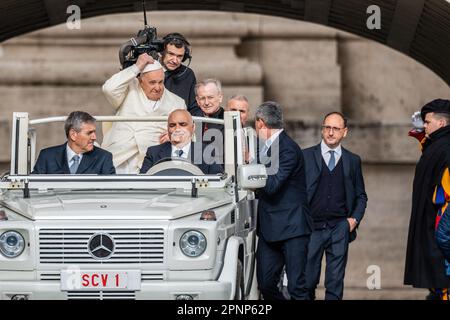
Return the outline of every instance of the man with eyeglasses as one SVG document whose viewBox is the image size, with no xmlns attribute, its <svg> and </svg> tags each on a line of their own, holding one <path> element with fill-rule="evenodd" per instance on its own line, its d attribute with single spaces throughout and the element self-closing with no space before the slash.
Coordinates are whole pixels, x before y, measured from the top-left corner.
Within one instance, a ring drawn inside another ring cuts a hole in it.
<svg viewBox="0 0 450 320">
<path fill-rule="evenodd" d="M 324 117 L 322 128 L 322 140 L 320 144 L 304 150 L 307 194 L 311 214 L 314 221 L 314 229 L 312 233 L 308 249 L 308 256 L 306 270 L 306 284 L 309 290 L 310 298 L 315 300 L 315 290 L 320 280 L 321 264 L 324 252 L 326 256 L 325 287 L 325 300 L 341 300 L 343 296 L 344 277 L 347 260 L 348 244 L 356 238 L 356 229 L 364 216 L 367 200 L 361 166 L 361 160 L 359 156 L 343 148 L 340 143 L 348 135 L 347 120 L 341 112 L 331 112 Z"/>
</svg>

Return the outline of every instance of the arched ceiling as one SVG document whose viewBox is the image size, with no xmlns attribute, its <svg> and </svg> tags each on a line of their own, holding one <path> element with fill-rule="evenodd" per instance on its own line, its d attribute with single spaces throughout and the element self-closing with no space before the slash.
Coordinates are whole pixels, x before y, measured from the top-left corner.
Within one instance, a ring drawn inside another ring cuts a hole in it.
<svg viewBox="0 0 450 320">
<path fill-rule="evenodd" d="M 441 77 L 450 85 L 450 0 L 256 0 L 236 1 L 200 0 L 196 1 L 178 0 L 146 0 L 146 10 L 205 10 L 228 11 L 263 14 L 313 22 L 332 27 L 374 40 L 400 51 L 428 67 Z M 85 18 L 108 14 L 141 11 L 143 2 L 136 0 L 1 0 L 0 5 L 0 42 L 25 33 L 65 22 L 68 18 L 67 9 L 69 5 L 78 5 L 81 10 L 81 17 Z M 373 4 L 381 8 L 381 30 L 370 30 L 366 24 L 368 17 L 367 8 Z"/>
</svg>

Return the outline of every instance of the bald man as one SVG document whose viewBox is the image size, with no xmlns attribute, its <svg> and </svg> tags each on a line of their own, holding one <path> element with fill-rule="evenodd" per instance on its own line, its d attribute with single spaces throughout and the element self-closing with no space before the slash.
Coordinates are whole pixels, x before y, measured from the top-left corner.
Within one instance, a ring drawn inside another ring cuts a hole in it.
<svg viewBox="0 0 450 320">
<path fill-rule="evenodd" d="M 144 53 L 139 56 L 136 63 L 114 75 L 103 84 L 103 91 L 108 101 L 116 108 L 118 116 L 142 117 L 155 116 L 166 116 L 176 109 L 187 109 L 184 100 L 164 88 L 164 71 L 162 65 L 158 62 L 153 60 L 148 54 Z M 110 130 L 104 132 L 104 137 L 102 147 L 112 153 L 117 173 L 139 173 L 139 166 L 143 161 L 147 147 L 159 144 L 159 138 L 165 131 L 165 122 L 114 122 Z"/>
<path fill-rule="evenodd" d="M 170 113 L 167 124 L 167 129 L 169 141 L 159 145 L 149 147 L 147 151 L 141 168 L 140 173 L 145 173 L 160 160 L 168 158 L 180 158 L 188 160 L 201 169 L 206 174 L 214 174 L 223 172 L 223 168 L 220 164 L 212 163 L 211 164 L 212 158 L 207 159 L 208 155 L 204 153 L 204 145 L 197 146 L 191 141 L 195 130 L 195 126 L 191 114 L 187 111 L 183 109 L 177 109 Z"/>
</svg>

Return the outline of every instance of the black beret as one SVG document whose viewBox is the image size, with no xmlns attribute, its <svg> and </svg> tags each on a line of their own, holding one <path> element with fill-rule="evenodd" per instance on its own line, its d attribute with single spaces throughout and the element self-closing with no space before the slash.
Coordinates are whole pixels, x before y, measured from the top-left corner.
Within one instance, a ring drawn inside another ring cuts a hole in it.
<svg viewBox="0 0 450 320">
<path fill-rule="evenodd" d="M 424 122 L 426 114 L 431 112 L 438 113 L 445 113 L 450 114 L 450 100 L 438 99 L 436 99 L 424 105 L 421 110 L 421 117 Z"/>
</svg>

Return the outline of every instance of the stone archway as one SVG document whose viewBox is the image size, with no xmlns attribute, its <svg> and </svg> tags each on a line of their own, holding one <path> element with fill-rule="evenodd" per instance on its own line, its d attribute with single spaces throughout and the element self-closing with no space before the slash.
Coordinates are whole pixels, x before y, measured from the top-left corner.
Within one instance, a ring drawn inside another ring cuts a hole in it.
<svg viewBox="0 0 450 320">
<path fill-rule="evenodd" d="M 324 111 L 335 106 L 352 116 L 352 135 L 346 144 L 363 157 L 367 188 L 369 193 L 369 210 L 358 240 L 352 247 L 348 283 L 358 286 L 356 293 L 365 294 L 366 266 L 379 263 L 383 271 L 383 287 L 395 287 L 394 293 L 400 289 L 404 241 L 409 205 L 408 193 L 413 165 L 418 154 L 415 142 L 406 137 L 410 112 L 420 106 L 420 102 L 434 95 L 450 96 L 448 88 L 428 70 L 388 48 L 386 44 L 390 36 L 390 45 L 413 58 L 415 54 L 423 57 L 421 61 L 445 78 L 445 62 L 442 58 L 448 57 L 448 36 L 445 19 L 430 28 L 427 12 L 432 12 L 440 17 L 448 17 L 448 5 L 444 0 L 422 1 L 421 15 L 417 16 L 416 26 L 396 22 L 415 36 L 411 42 L 397 40 L 402 32 L 393 32 L 390 28 L 372 32 L 365 27 L 367 1 L 329 1 L 313 0 L 317 8 L 312 6 L 313 1 L 284 1 L 222 2 L 210 0 L 198 3 L 183 1 L 183 8 L 179 2 L 168 1 L 148 2 L 149 10 L 198 9 L 191 21 L 201 21 L 202 14 L 209 15 L 208 23 L 217 29 L 202 33 L 201 28 L 186 31 L 189 37 L 194 35 L 194 61 L 205 61 L 206 55 L 215 54 L 224 65 L 218 67 L 228 89 L 243 88 L 261 99 L 264 87 L 264 98 L 283 99 L 282 105 L 289 109 L 288 127 L 303 148 L 317 142 L 317 124 Z M 28 1 L 26 6 L 20 7 L 20 1 L 11 2 L 16 7 L 10 7 L 7 17 L 1 17 L 3 39 L 15 37 L 5 43 L 5 57 L 14 57 L 3 64 L 0 59 L 0 69 L 11 71 L 0 73 L 0 110 L 8 115 L 11 111 L 30 111 L 35 116 L 64 113 L 79 105 L 100 113 L 103 105 L 100 84 L 117 69 L 117 46 L 137 31 L 142 23 L 128 24 L 142 18 L 139 12 L 124 18 L 124 25 L 119 15 L 99 15 L 140 10 L 140 1 L 43 1 Z M 66 7 L 73 3 L 79 3 L 84 18 L 98 16 L 96 22 L 87 19 L 80 36 L 75 33 L 67 38 L 64 25 L 23 37 L 15 36 L 34 29 L 65 22 L 67 18 Z M 287 40 L 296 55 L 295 69 L 303 73 L 302 77 L 290 87 L 285 67 L 281 67 L 276 59 L 287 58 L 279 53 Z M 369 1 L 380 6 L 383 18 L 382 25 L 392 26 L 397 8 L 401 9 L 406 1 Z M 295 20 L 306 20 L 334 27 L 340 23 L 341 29 L 361 34 L 367 32 L 367 37 L 380 42 L 383 46 L 312 24 L 302 24 L 300 34 Z M 164 35 L 168 16 L 181 21 L 186 14 L 182 11 L 163 13 L 161 20 L 150 19 Z M 281 27 L 278 21 L 262 16 L 247 18 L 231 12 L 256 12 L 292 18 Z M 424 51 L 411 50 L 416 40 L 433 42 L 433 47 L 421 47 Z M 413 82 L 430 82 L 421 94 L 416 92 Z M 207 70 L 196 64 L 195 69 L 202 75 L 211 75 Z M 0 123 L 3 136 L 9 136 L 10 131 Z M 277 71 L 283 74 L 284 80 L 270 76 Z M 61 54 L 71 62 L 65 64 L 58 60 Z M 45 104 L 53 107 L 51 114 L 42 109 Z M 371 297 L 394 297 L 382 292 Z M 405 69 L 409 70 L 398 78 L 393 75 Z M 309 82 L 304 76 L 309 73 L 316 77 Z M 87 59 L 71 60 L 77 53 Z M 423 37 L 433 33 L 441 41 L 434 44 L 436 37 Z M 49 130 L 49 140 L 59 135 Z M 9 149 L 8 141 L 3 140 L 3 150 Z M 109 52 L 107 56 L 97 56 L 103 52 L 101 48 Z M 6 152 L 0 159 L 5 162 L 9 156 Z M 285 97 L 288 91 L 294 92 L 296 96 Z M 247 76 L 240 80 L 237 70 Z M 21 9 L 22 13 L 13 14 L 15 9 Z M 102 60 L 101 66 L 95 66 L 97 60 Z M 30 78 L 25 73 L 34 71 Z M 77 68 L 83 62 L 86 68 Z M 439 87 L 436 91 L 430 89 L 434 86 Z M 409 11 L 408 18 L 415 16 Z M 216 10 L 227 10 L 223 14 Z"/>
<path fill-rule="evenodd" d="M 217 0 L 201 1 L 182 1 L 160 0 L 158 1 L 147 1 L 147 9 L 152 11 L 161 10 L 203 10 L 226 11 L 263 14 L 313 22 L 332 27 L 374 40 L 400 51 L 425 65 L 442 77 L 450 85 L 450 65 L 448 61 L 450 54 L 450 3 L 446 0 L 277 0 L 223 1 Z M 0 20 L 2 33 L 0 37 L 0 41 L 31 31 L 65 22 L 67 18 L 67 8 L 71 5 L 78 5 L 84 18 L 113 13 L 138 11 L 142 9 L 140 1 L 132 0 L 123 1 L 115 0 L 111 1 L 101 0 L 32 0 L 30 1 L 3 1 L 0 5 L 1 16 Z M 381 14 L 381 29 L 370 30 L 365 23 L 368 17 L 367 8 L 373 5 L 379 6 Z"/>
</svg>

